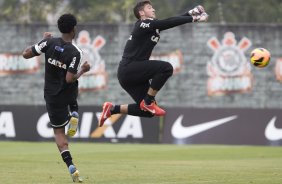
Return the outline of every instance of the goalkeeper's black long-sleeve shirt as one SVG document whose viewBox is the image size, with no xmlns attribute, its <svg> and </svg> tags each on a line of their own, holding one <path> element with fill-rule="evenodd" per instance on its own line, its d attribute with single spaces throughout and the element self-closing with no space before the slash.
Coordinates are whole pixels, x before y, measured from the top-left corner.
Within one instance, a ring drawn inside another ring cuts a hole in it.
<svg viewBox="0 0 282 184">
<path fill-rule="evenodd" d="M 160 31 L 161 31 L 175 27 L 183 24 L 192 22 L 193 20 L 192 16 L 185 14 L 185 15 L 173 17 L 162 20 L 153 19 L 139 20 L 135 23 L 133 30 L 127 42 L 124 50 L 123 57 L 121 62 L 129 62 L 149 60 L 150 57 L 153 49 L 158 42 L 160 38 Z"/>
</svg>

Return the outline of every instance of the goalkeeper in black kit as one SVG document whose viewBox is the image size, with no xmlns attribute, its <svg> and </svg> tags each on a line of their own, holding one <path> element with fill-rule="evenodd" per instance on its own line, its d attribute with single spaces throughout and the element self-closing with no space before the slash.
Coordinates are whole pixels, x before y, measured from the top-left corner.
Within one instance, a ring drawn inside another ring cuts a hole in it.
<svg viewBox="0 0 282 184">
<path fill-rule="evenodd" d="M 158 106 L 156 102 L 155 97 L 160 89 L 161 89 L 168 79 L 173 73 L 173 68 L 171 64 L 167 62 L 156 60 L 149 60 L 153 49 L 160 39 L 160 32 L 183 24 L 195 22 L 207 22 L 208 16 L 203 7 L 199 5 L 193 9 L 182 15 L 160 20 L 156 19 L 155 10 L 152 5 L 151 1 L 142 1 L 137 3 L 134 9 L 134 14 L 138 20 L 137 21 L 125 46 L 123 55 L 119 65 L 117 75 L 119 82 L 122 87 L 133 99 L 136 103 L 131 104 L 115 105 L 111 102 L 104 102 L 103 109 L 99 122 L 99 126 L 103 126 L 105 120 L 114 114 L 125 114 L 143 117 L 164 116 L 167 112 Z"/>
</svg>

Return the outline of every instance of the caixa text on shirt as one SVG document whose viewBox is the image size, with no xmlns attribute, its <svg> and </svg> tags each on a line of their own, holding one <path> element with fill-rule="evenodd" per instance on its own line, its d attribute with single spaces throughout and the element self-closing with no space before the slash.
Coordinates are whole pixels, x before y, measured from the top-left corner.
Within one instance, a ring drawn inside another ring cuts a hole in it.
<svg viewBox="0 0 282 184">
<path fill-rule="evenodd" d="M 48 58 L 48 63 L 58 67 L 61 68 L 65 69 L 66 71 L 67 67 L 66 64 L 63 63 L 57 60 L 50 58 Z"/>
</svg>

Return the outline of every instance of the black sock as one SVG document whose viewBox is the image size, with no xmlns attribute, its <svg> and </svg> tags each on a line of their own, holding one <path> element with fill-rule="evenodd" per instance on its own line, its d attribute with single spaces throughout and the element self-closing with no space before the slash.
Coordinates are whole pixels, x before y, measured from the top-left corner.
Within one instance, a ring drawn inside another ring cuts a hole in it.
<svg viewBox="0 0 282 184">
<path fill-rule="evenodd" d="M 146 105 L 150 105 L 151 103 L 155 101 L 155 96 L 150 96 L 152 95 L 147 94 L 144 99 Z"/>
<path fill-rule="evenodd" d="M 111 115 L 116 114 L 120 114 L 120 105 L 114 105 L 114 107 L 109 111 L 111 111 Z"/>
<path fill-rule="evenodd" d="M 64 162 L 65 162 L 68 168 L 70 165 L 74 165 L 72 161 L 72 158 L 70 153 L 69 150 L 64 150 L 66 151 L 61 152 L 61 156 L 62 156 Z"/>
</svg>

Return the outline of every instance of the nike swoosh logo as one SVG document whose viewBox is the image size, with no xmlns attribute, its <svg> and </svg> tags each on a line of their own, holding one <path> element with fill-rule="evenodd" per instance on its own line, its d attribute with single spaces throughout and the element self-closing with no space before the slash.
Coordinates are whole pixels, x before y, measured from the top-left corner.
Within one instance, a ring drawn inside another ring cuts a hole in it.
<svg viewBox="0 0 282 184">
<path fill-rule="evenodd" d="M 103 118 L 106 119 L 107 118 L 107 114 L 110 109 L 109 105 L 105 111 Z"/>
<path fill-rule="evenodd" d="M 276 117 L 273 117 L 269 122 L 267 126 L 266 127 L 265 132 L 265 136 L 268 140 L 272 141 L 276 141 L 282 139 L 282 129 L 279 129 L 275 127 Z"/>
<path fill-rule="evenodd" d="M 155 112 L 155 109 L 152 110 L 148 108 L 145 106 L 144 105 L 144 110 L 145 108 L 147 112 L 148 111 L 153 114 L 155 114 L 156 110 Z"/>
<path fill-rule="evenodd" d="M 183 117 L 183 115 L 182 115 L 178 117 L 178 118 L 174 123 L 171 130 L 171 133 L 174 138 L 181 139 L 187 138 L 200 133 L 208 130 L 215 127 L 233 120 L 237 118 L 237 116 L 236 115 L 225 118 L 220 119 L 203 123 L 187 127 L 183 127 L 182 123 Z"/>
<path fill-rule="evenodd" d="M 150 113 L 155 114 L 155 110 L 156 109 L 152 110 L 146 108 Z"/>
</svg>

